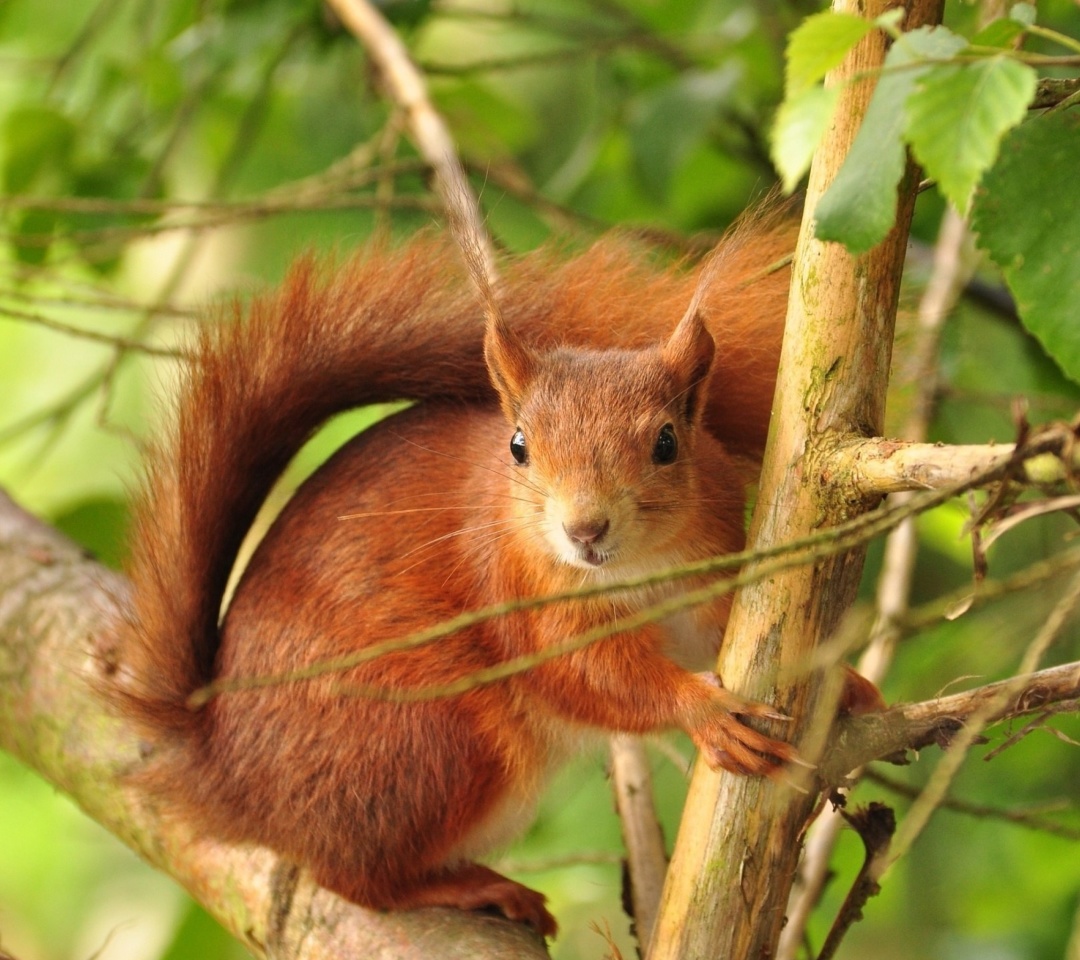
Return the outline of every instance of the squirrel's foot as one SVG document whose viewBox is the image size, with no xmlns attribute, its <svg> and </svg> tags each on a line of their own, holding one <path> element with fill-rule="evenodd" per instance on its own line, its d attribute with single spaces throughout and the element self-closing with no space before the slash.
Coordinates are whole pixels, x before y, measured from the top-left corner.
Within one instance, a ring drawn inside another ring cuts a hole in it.
<svg viewBox="0 0 1080 960">
<path fill-rule="evenodd" d="M 465 910 L 495 909 L 509 919 L 527 924 L 544 937 L 554 937 L 557 932 L 557 922 L 545 905 L 546 898 L 538 892 L 479 864 L 465 863 L 438 873 L 422 885 L 395 899 L 394 908 L 407 909 L 429 906 L 450 906 Z"/>
</svg>

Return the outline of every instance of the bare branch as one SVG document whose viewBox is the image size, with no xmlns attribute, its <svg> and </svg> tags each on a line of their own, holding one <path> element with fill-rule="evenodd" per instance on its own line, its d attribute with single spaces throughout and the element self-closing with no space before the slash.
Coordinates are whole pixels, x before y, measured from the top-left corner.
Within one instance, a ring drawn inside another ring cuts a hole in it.
<svg viewBox="0 0 1080 960">
<path fill-rule="evenodd" d="M 493 251 L 482 222 L 479 207 L 462 173 L 452 138 L 444 122 L 431 103 L 423 77 L 412 61 L 401 39 L 380 13 L 366 0 L 327 0 L 344 25 L 363 43 L 378 68 L 391 98 L 403 112 L 414 144 L 435 171 L 448 215 L 460 228 L 454 232 L 471 238 L 465 249 L 475 247 L 482 259 L 487 283 L 494 285 L 498 277 Z"/>
<path fill-rule="evenodd" d="M 841 718 L 836 724 L 827 750 L 818 765 L 818 776 L 824 784 L 835 785 L 843 782 L 850 771 L 871 761 L 893 757 L 907 750 L 917 750 L 933 744 L 948 744 L 965 722 L 979 715 L 984 726 L 1037 712 L 1052 704 L 1067 702 L 1080 697 L 1080 662 L 1073 662 L 978 687 L 959 693 L 913 704 L 899 704 L 881 713 Z"/>
<path fill-rule="evenodd" d="M 922 793 L 912 806 L 898 830 L 889 861 L 894 862 L 904 855 L 924 828 L 933 812 L 944 797 L 952 780 L 964 761 L 968 750 L 988 723 L 998 719 L 1015 704 L 1024 702 L 1027 713 L 1032 707 L 1026 702 L 1030 694 L 1029 677 L 1048 648 L 1080 603 L 1080 574 L 1077 574 L 1025 652 L 1020 668 L 1020 676 L 1001 684 L 992 697 L 986 697 L 966 716 L 964 725 L 956 734 L 942 760 L 935 769 Z M 1080 675 L 1074 669 L 1074 682 Z"/>
<path fill-rule="evenodd" d="M 632 904 L 635 933 L 639 943 L 648 943 L 654 926 L 667 866 L 666 849 L 653 798 L 651 771 L 644 745 L 640 739 L 627 736 L 616 736 L 611 739 L 612 769 L 617 811 L 622 825 L 630 884 L 629 899 Z"/>
<path fill-rule="evenodd" d="M 919 305 L 917 335 L 912 349 L 911 378 L 916 385 L 916 394 L 901 432 L 907 441 L 925 441 L 937 393 L 939 334 L 972 272 L 972 257 L 963 255 L 971 240 L 964 219 L 950 207 L 946 212 L 935 248 L 933 272 Z M 918 545 L 915 519 L 910 516 L 887 535 L 876 597 L 876 614 L 868 644 L 858 666 L 860 674 L 880 685 L 891 664 L 894 648 L 900 637 L 900 621 L 907 610 Z M 819 900 L 827 879 L 832 852 L 845 818 L 841 809 L 827 804 L 808 831 L 799 873 L 788 908 L 788 918 L 778 945 L 777 960 L 794 960 L 803 939 L 810 914 Z M 912 494 L 906 491 L 895 494 L 892 502 L 908 502 Z"/>
<path fill-rule="evenodd" d="M 862 910 L 869 898 L 880 893 L 879 880 L 886 864 L 891 841 L 896 826 L 893 811 L 881 803 L 872 803 L 867 807 L 851 813 L 841 812 L 841 816 L 856 830 L 864 844 L 865 855 L 863 863 L 818 955 L 818 960 L 831 960 L 849 928 L 862 917 Z"/>
<path fill-rule="evenodd" d="M 956 486 L 976 474 L 989 481 L 1007 476 L 1022 483 L 1047 484 L 1066 479 L 1078 460 L 1066 464 L 1062 459 L 1063 452 L 1070 450 L 1076 438 L 1072 425 L 1056 424 L 1044 428 L 1023 444 L 949 445 L 909 442 L 881 439 L 854 439 L 840 446 L 829 460 L 827 468 L 831 477 L 844 484 L 855 496 L 873 496 L 902 491 L 940 489 Z"/>
<path fill-rule="evenodd" d="M 188 354 L 181 350 L 156 347 L 137 340 L 72 326 L 43 315 L 0 305 L 0 319 L 4 318 L 26 322 L 69 336 L 88 340 L 118 349 L 138 352 L 151 356 L 172 359 L 188 359 Z"/>
<path fill-rule="evenodd" d="M 1050 819 L 1046 814 L 1052 810 L 1073 807 L 1072 801 L 1067 800 L 1057 804 L 1043 804 L 1037 807 L 1005 808 L 976 803 L 948 796 L 940 804 L 940 808 L 980 819 L 1000 820 L 1075 842 L 1080 841 L 1080 830 Z M 878 770 L 871 769 L 865 775 L 865 780 L 880 786 L 899 796 L 914 800 L 919 794 L 919 789 L 887 775 Z"/>
</svg>

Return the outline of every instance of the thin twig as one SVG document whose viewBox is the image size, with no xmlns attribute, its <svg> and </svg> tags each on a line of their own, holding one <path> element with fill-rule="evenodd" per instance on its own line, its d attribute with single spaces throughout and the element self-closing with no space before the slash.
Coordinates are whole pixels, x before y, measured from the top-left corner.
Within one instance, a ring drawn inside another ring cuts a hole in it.
<svg viewBox="0 0 1080 960">
<path fill-rule="evenodd" d="M 65 335 L 88 340 L 122 350 L 138 352 L 151 356 L 172 359 L 188 359 L 190 355 L 178 349 L 155 347 L 137 340 L 72 326 L 45 316 L 0 305 L 0 319 L 9 319 L 27 322 Z"/>
<path fill-rule="evenodd" d="M 432 105 L 423 77 L 412 61 L 401 39 L 380 13 L 366 0 L 327 0 L 344 25 L 362 42 L 378 69 L 391 98 L 403 112 L 414 145 L 435 171 L 446 210 L 452 221 L 456 220 L 472 237 L 483 258 L 488 283 L 493 285 L 498 281 L 494 252 L 485 230 L 478 205 L 461 171 L 452 138 L 442 118 Z"/>
<path fill-rule="evenodd" d="M 1080 662 L 1071 662 L 921 702 L 894 706 L 883 712 L 843 717 L 837 721 L 826 752 L 819 760 L 816 774 L 827 788 L 844 783 L 847 773 L 875 759 L 892 758 L 906 750 L 918 750 L 932 744 L 947 746 L 953 742 L 964 723 L 977 716 L 982 718 L 982 726 L 1044 711 L 1048 705 L 1075 701 L 1080 695 Z"/>
<path fill-rule="evenodd" d="M 850 814 L 840 811 L 840 816 L 856 830 L 863 842 L 865 852 L 864 861 L 818 955 L 817 960 L 831 960 L 850 927 L 862 917 L 862 911 L 867 901 L 880 892 L 879 880 L 887 861 L 891 840 L 896 829 L 895 817 L 891 808 L 879 803 L 872 803 L 867 807 Z"/>
</svg>

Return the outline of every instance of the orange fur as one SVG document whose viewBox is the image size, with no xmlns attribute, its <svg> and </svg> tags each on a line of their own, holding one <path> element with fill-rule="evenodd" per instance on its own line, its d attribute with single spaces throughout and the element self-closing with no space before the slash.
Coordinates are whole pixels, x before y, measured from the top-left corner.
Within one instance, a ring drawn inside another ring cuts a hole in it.
<svg viewBox="0 0 1080 960">
<path fill-rule="evenodd" d="M 189 694 L 210 681 L 288 672 L 401 636 L 474 607 L 642 573 L 742 547 L 743 494 L 731 454 L 755 454 L 764 442 L 786 295 L 785 272 L 743 282 L 787 251 L 790 229 L 769 224 L 735 238 L 699 311 L 675 325 L 691 298 L 696 277 L 643 265 L 619 242 L 607 242 L 560 266 L 543 254 L 509 266 L 500 293 L 506 324 L 485 330 L 453 250 L 426 236 L 397 253 L 374 251 L 328 276 L 302 261 L 278 293 L 256 300 L 243 317 L 205 326 L 181 395 L 175 432 L 149 459 L 147 487 L 137 509 L 131 566 L 134 600 L 116 699 L 155 743 L 143 780 L 200 831 L 232 841 L 261 843 L 309 869 L 320 884 L 370 907 L 491 906 L 550 935 L 556 926 L 540 895 L 472 861 L 524 828 L 547 776 L 592 731 L 685 728 L 715 767 L 769 774 L 792 750 L 742 724 L 736 715 L 773 715 L 723 689 L 706 670 L 721 640 L 727 599 L 609 638 L 515 676 L 450 698 L 406 702 L 349 694 L 352 683 L 406 691 L 463 679 L 483 668 L 544 648 L 695 585 L 685 582 L 529 610 L 474 626 L 421 648 L 393 653 L 335 675 L 217 696 L 202 710 L 187 709 Z M 258 547 L 219 626 L 221 599 L 239 544 L 272 483 L 312 429 L 338 410 L 401 397 L 423 401 L 351 440 L 301 487 Z M 518 464 L 508 445 L 519 429 L 528 455 Z"/>
</svg>

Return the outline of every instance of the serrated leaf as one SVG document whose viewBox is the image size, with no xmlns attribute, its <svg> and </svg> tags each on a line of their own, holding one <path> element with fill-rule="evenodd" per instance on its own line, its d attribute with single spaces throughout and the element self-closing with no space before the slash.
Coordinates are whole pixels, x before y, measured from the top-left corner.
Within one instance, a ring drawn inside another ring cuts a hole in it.
<svg viewBox="0 0 1080 960">
<path fill-rule="evenodd" d="M 886 57 L 883 70 L 860 128 L 842 167 L 819 203 L 816 212 L 816 235 L 822 239 L 843 242 L 852 253 L 866 252 L 885 237 L 895 221 L 897 188 L 905 167 L 905 148 L 903 137 L 905 104 L 920 78 L 933 67 L 929 61 L 947 60 L 968 44 L 965 40 L 943 27 L 924 28 L 906 33 L 893 44 Z"/>
<path fill-rule="evenodd" d="M 1002 55 L 953 67 L 938 67 L 923 74 L 916 91 L 907 102 L 905 135 L 916 157 L 928 175 L 937 181 L 942 192 L 958 210 L 965 211 L 978 181 L 995 161 L 1003 135 L 1023 119 L 1036 88 L 1037 78 L 1035 69 Z"/>
<path fill-rule="evenodd" d="M 824 78 L 827 72 L 840 64 L 852 47 L 875 28 L 874 22 L 850 14 L 825 12 L 809 16 L 789 37 L 786 54 L 786 97 L 791 98 Z"/>
<path fill-rule="evenodd" d="M 1080 326 L 1077 322 L 1077 305 L 1080 301 L 1080 179 L 1076 175 L 1080 144 L 1080 115 L 1054 111 L 1013 129 L 1002 143 L 1000 159 L 982 180 L 973 209 L 973 224 L 979 236 L 979 243 L 1002 268 L 1023 323 L 1071 379 L 1080 383 Z"/>
<path fill-rule="evenodd" d="M 771 135 L 771 155 L 776 168 L 781 174 L 785 192 L 792 192 L 809 168 L 814 153 L 823 137 L 833 113 L 839 92 L 837 88 L 826 89 L 820 86 L 813 86 L 792 98 L 786 99 L 777 113 Z"/>
</svg>

